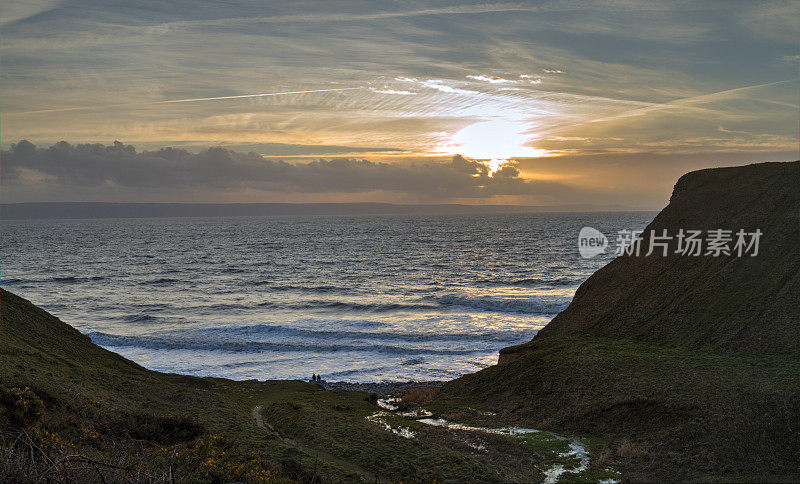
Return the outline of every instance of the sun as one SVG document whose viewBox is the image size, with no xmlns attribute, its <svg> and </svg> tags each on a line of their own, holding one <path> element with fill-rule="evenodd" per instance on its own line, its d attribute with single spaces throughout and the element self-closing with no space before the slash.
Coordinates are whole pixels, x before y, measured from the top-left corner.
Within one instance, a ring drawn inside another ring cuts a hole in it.
<svg viewBox="0 0 800 484">
<path fill-rule="evenodd" d="M 533 148 L 525 145 L 529 140 L 525 133 L 525 126 L 522 122 L 500 119 L 477 122 L 464 128 L 455 134 L 438 148 L 437 151 L 452 154 L 458 154 L 482 161 L 489 169 L 490 176 L 506 164 L 513 158 L 528 157 L 538 157 L 548 155 L 547 150 Z"/>
</svg>

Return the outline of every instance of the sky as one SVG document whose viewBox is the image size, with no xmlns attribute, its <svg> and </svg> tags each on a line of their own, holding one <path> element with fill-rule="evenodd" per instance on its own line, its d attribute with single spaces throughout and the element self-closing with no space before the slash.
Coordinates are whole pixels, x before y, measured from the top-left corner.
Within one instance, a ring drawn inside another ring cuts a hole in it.
<svg viewBox="0 0 800 484">
<path fill-rule="evenodd" d="M 692 169 L 798 159 L 800 1 L 534 1 L 509 3 L 327 0 L 319 1 L 257 1 L 13 0 L 0 4 L 0 142 L 2 146 L 2 201 L 293 202 L 379 202 L 621 206 L 649 210 L 663 208 L 678 177 Z"/>
</svg>

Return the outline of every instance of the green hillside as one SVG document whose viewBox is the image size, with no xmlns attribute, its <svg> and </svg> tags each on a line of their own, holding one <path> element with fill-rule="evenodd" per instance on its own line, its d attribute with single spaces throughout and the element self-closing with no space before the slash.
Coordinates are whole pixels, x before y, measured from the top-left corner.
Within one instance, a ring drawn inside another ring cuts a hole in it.
<svg viewBox="0 0 800 484">
<path fill-rule="evenodd" d="M 670 203 L 646 229 L 642 247 L 649 248 L 650 230 L 675 236 L 682 229 L 759 231 L 763 231 L 757 257 L 709 256 L 696 257 L 676 255 L 677 241 L 672 242 L 669 256 L 626 256 L 618 258 L 594 274 L 580 287 L 572 304 L 537 335 L 537 339 L 586 334 L 675 346 L 747 353 L 800 353 L 800 306 L 798 298 L 800 277 L 800 162 L 760 164 L 742 167 L 705 170 L 686 175 L 677 182 Z M 505 349 L 503 354 L 512 354 L 514 349 Z"/>
<path fill-rule="evenodd" d="M 670 203 L 646 229 L 642 247 L 648 248 L 650 229 L 674 235 L 681 229 L 763 231 L 758 257 L 621 256 L 590 277 L 578 290 L 572 303 L 529 343 L 501 350 L 499 365 L 444 385 L 443 399 L 471 399 L 509 413 L 532 424 L 612 437 L 622 444 L 612 451 L 633 479 L 730 480 L 800 480 L 800 268 L 800 161 L 708 170 L 687 174 L 678 181 Z"/>
<path fill-rule="evenodd" d="M 372 418 L 382 410 L 376 405 L 376 396 L 363 392 L 323 390 L 319 385 L 288 381 L 238 381 L 153 372 L 97 346 L 73 328 L 24 299 L 0 289 L 0 482 L 336 482 L 534 482 L 544 480 L 544 471 L 558 464 L 575 464 L 575 459 L 567 454 L 569 440 L 546 433 L 517 437 L 474 431 L 451 431 L 394 414 Z M 618 476 L 601 461 L 593 461 L 579 476 L 593 480 Z M 443 410 L 463 412 L 459 422 L 475 423 L 487 416 L 462 404 L 450 404 Z M 605 442 L 588 438 L 583 444 L 598 455 Z M 497 427 L 514 423 L 499 417 L 480 423 Z M 414 433 L 410 439 L 395 432 L 402 428 Z"/>
<path fill-rule="evenodd" d="M 31 303 L 3 289 L 0 293 L 0 385 L 2 389 L 0 424 L 3 440 L 0 480 L 44 481 L 125 481 L 137 476 L 163 482 L 177 476 L 179 480 L 214 480 L 218 478 L 273 481 L 282 481 L 284 474 L 278 462 L 262 460 L 253 450 L 252 439 L 255 434 L 247 403 L 261 388 L 246 382 L 228 386 L 224 380 L 207 379 L 153 372 L 91 343 L 90 339 Z M 14 416 L 22 406 L 40 406 L 42 414 L 32 422 L 21 422 Z M 26 444 L 13 446 L 21 426 L 25 432 Z M 28 449 L 40 449 L 30 460 L 25 457 Z M 55 464 L 69 456 L 81 456 L 68 460 Z"/>
</svg>

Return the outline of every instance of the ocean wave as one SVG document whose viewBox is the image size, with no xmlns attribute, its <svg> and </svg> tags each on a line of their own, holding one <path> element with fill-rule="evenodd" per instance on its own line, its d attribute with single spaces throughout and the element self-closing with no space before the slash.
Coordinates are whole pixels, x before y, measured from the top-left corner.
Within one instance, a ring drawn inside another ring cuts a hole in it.
<svg viewBox="0 0 800 484">
<path fill-rule="evenodd" d="M 222 273 L 229 273 L 233 274 L 244 273 L 250 272 L 250 270 L 245 268 L 235 267 L 227 267 L 221 270 Z"/>
<path fill-rule="evenodd" d="M 547 315 L 559 313 L 567 307 L 571 298 L 563 296 L 548 296 L 542 295 L 530 297 L 518 297 L 484 296 L 471 297 L 449 294 L 440 297 L 438 301 L 443 305 L 463 307 L 495 312 L 535 314 Z"/>
<path fill-rule="evenodd" d="M 182 282 L 181 280 L 173 278 L 158 278 L 141 282 L 140 284 L 145 285 L 165 285 Z"/>
<path fill-rule="evenodd" d="M 297 311 L 320 310 L 330 310 L 372 313 L 381 313 L 395 311 L 420 311 L 441 309 L 438 304 L 428 303 L 388 303 L 356 302 L 333 300 L 304 300 L 289 302 L 269 300 L 255 303 L 214 303 L 206 305 L 192 306 L 189 310 L 198 311 L 248 310 L 257 309 L 292 310 Z"/>
<path fill-rule="evenodd" d="M 76 276 L 53 276 L 53 277 L 34 279 L 13 278 L 3 279 L 2 284 L 16 284 L 39 283 L 49 283 L 53 282 L 57 283 L 68 284 L 87 282 L 98 281 L 107 279 L 107 276 L 88 276 L 84 277 Z"/>
<path fill-rule="evenodd" d="M 414 343 L 435 342 L 491 342 L 508 343 L 531 338 L 535 333 L 536 329 L 518 329 L 501 331 L 495 330 L 489 330 L 469 332 L 449 332 L 435 331 L 425 332 L 403 331 L 404 332 L 333 330 L 300 328 L 269 324 L 253 324 L 255 325 L 212 327 L 200 329 L 183 329 L 179 331 L 162 333 L 162 336 L 171 339 L 179 339 L 188 335 L 192 339 L 223 340 L 234 338 L 251 341 L 261 338 L 278 339 L 294 338 L 313 341 L 342 340 L 350 341 L 356 340 L 388 341 Z"/>
<path fill-rule="evenodd" d="M 155 350 L 189 350 L 222 351 L 235 353 L 292 352 L 334 353 L 339 352 L 367 352 L 394 355 L 426 354 L 433 355 L 464 355 L 485 352 L 485 348 L 456 349 L 450 348 L 412 348 L 388 344 L 382 344 L 371 341 L 363 344 L 352 343 L 327 343 L 313 342 L 309 343 L 277 342 L 227 341 L 210 341 L 206 339 L 196 339 L 192 338 L 176 339 L 154 336 L 117 335 L 100 332 L 91 332 L 87 334 L 95 344 L 106 347 L 122 347 Z M 329 356 L 335 359 L 335 353 Z"/>
<path fill-rule="evenodd" d="M 437 304 L 415 303 L 363 303 L 332 300 L 310 300 L 306 301 L 289 303 L 270 301 L 266 301 L 258 304 L 259 307 L 277 309 L 302 310 L 318 309 L 347 310 L 357 312 L 375 312 L 377 313 L 406 310 L 410 311 L 431 310 L 435 310 L 439 308 Z"/>
<path fill-rule="evenodd" d="M 362 303 L 335 301 L 308 301 L 310 302 L 297 305 L 297 309 L 301 309 L 318 307 L 334 309 L 342 309 L 355 311 L 378 312 L 385 312 L 403 310 L 432 310 L 437 309 L 436 305 L 420 303 Z"/>
<path fill-rule="evenodd" d="M 395 368 L 391 366 L 375 366 L 375 367 L 352 369 L 338 371 L 326 374 L 325 379 L 329 381 L 351 380 L 355 377 L 366 375 L 373 375 L 382 373 L 382 372 L 394 370 Z"/>
<path fill-rule="evenodd" d="M 311 285 L 307 286 L 303 285 L 295 285 L 288 284 L 284 285 L 271 285 L 270 288 L 275 291 L 293 291 L 306 292 L 319 293 L 342 292 L 347 292 L 350 290 L 344 287 L 329 285 Z"/>
<path fill-rule="evenodd" d="M 143 322 L 154 321 L 160 318 L 147 314 L 144 314 L 140 313 L 141 314 L 134 314 L 125 316 L 121 319 L 125 322 L 130 323 Z"/>
<path fill-rule="evenodd" d="M 490 286 L 508 286 L 531 287 L 545 286 L 554 287 L 565 287 L 577 285 L 580 281 L 575 278 L 567 277 L 543 278 L 535 278 L 504 278 L 482 279 L 475 281 L 477 285 Z"/>
<path fill-rule="evenodd" d="M 415 358 L 411 358 L 407 359 L 400 363 L 400 364 L 404 366 L 408 366 L 419 365 L 425 363 L 425 359 L 420 357 L 413 357 Z"/>
<path fill-rule="evenodd" d="M 220 302 L 188 307 L 184 310 L 211 314 L 215 312 L 234 311 L 275 310 L 302 311 L 323 311 L 335 313 L 352 313 L 379 314 L 395 312 L 438 312 L 445 308 L 461 308 L 482 311 L 544 315 L 551 315 L 562 311 L 571 302 L 571 297 L 558 295 L 506 296 L 477 296 L 473 297 L 455 294 L 446 294 L 441 296 L 429 295 L 401 302 L 357 301 L 344 301 L 336 299 L 303 299 L 287 301 L 273 300 L 258 302 Z"/>
<path fill-rule="evenodd" d="M 53 277 L 48 281 L 67 283 L 72 283 L 94 281 L 99 281 L 107 278 L 104 276 L 90 276 L 86 277 L 68 276 L 62 277 Z"/>
</svg>

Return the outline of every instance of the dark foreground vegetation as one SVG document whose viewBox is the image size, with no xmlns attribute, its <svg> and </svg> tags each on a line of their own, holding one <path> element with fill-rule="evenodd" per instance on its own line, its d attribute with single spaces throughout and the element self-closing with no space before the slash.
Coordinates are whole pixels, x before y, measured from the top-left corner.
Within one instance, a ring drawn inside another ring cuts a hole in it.
<svg viewBox="0 0 800 484">
<path fill-rule="evenodd" d="M 0 291 L 0 482 L 462 482 L 466 481 L 533 482 L 549 479 L 595 483 L 600 479 L 726 481 L 800 481 L 800 162 L 696 172 L 681 179 L 669 207 L 658 216 L 650 228 L 763 230 L 759 257 L 620 257 L 582 285 L 573 303 L 530 343 L 502 351 L 501 364 L 435 388 L 406 389 L 397 413 L 380 409 L 374 393 L 326 389 L 311 383 L 281 381 L 234 381 L 153 372 L 99 347 L 71 327 L 12 293 Z M 455 429 L 428 425 L 402 412 L 422 409 L 463 426 Z M 515 436 L 475 429 L 514 425 L 546 431 Z M 561 467 L 575 472 L 552 473 Z"/>
</svg>

